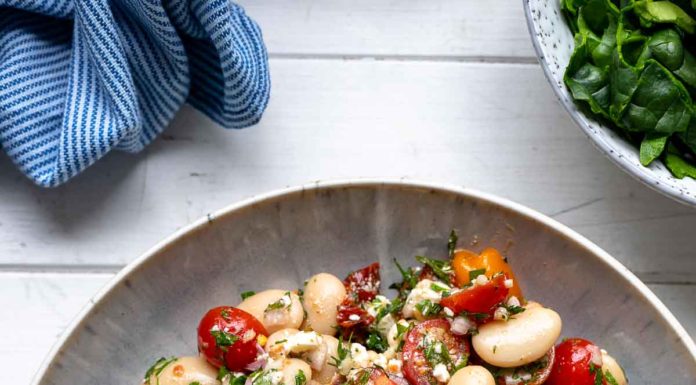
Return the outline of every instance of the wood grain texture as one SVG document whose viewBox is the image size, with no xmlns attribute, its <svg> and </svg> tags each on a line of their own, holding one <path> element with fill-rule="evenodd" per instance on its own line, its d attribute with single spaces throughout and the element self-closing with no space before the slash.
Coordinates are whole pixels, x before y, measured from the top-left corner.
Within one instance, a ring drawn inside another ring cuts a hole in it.
<svg viewBox="0 0 696 385">
<path fill-rule="evenodd" d="M 49 269 L 79 264 L 78 269 L 114 271 L 181 226 L 237 200 L 277 188 L 321 179 L 359 177 L 405 177 L 461 185 L 498 194 L 544 212 L 593 239 L 648 282 L 694 282 L 696 239 L 690 234 L 696 226 L 696 212 L 649 190 L 623 173 L 596 151 L 556 101 L 537 65 L 383 61 L 351 61 L 274 59 L 271 66 L 274 79 L 273 99 L 261 124 L 248 130 L 226 131 L 186 107 L 159 141 L 139 155 L 113 154 L 64 187 L 48 190 L 33 187 L 5 161 L 0 163 L 0 263 L 4 269 Z"/>
<path fill-rule="evenodd" d="M 329 55 L 341 57 L 360 56 L 397 56 L 410 58 L 429 56 L 443 59 L 494 60 L 511 60 L 524 57 L 526 62 L 534 56 L 523 14 L 522 2 L 507 0 L 476 1 L 442 0 L 391 1 L 383 0 L 332 0 L 324 1 L 302 0 L 243 0 L 239 2 L 261 27 L 270 53 L 274 55 Z"/>
<path fill-rule="evenodd" d="M 0 273 L 0 308 L 13 317 L 0 317 L 0 358 L 0 367 L 4 384 L 27 384 L 45 356 L 67 326 L 89 300 L 112 276 L 108 274 L 51 274 Z M 696 335 L 696 310 L 688 301 L 696 296 L 696 286 L 682 287 L 670 285 L 650 285 L 653 290 L 661 296 L 666 304 L 682 322 L 691 335 Z M 162 352 L 163 355 L 184 354 L 188 352 Z"/>
</svg>

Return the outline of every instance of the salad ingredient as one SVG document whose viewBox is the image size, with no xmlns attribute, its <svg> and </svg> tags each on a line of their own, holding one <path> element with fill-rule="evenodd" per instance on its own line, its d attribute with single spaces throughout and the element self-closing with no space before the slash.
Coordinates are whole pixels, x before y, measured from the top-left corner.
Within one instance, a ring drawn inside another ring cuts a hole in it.
<svg viewBox="0 0 696 385">
<path fill-rule="evenodd" d="M 215 367 L 211 366 L 203 357 L 182 357 L 181 358 L 165 359 L 160 359 L 148 372 L 145 379 L 145 383 L 149 385 L 189 385 L 192 383 L 197 383 L 201 385 L 220 385 L 220 382 L 216 379 L 218 372 Z"/>
<path fill-rule="evenodd" d="M 474 285 L 453 293 L 439 301 L 442 306 L 449 309 L 456 315 L 463 313 L 481 315 L 485 318 L 492 317 L 498 305 L 505 301 L 508 295 L 509 290 L 505 283 L 508 278 L 503 274 L 499 274 L 490 280 L 483 275 L 477 278 Z"/>
<path fill-rule="evenodd" d="M 336 319 L 338 311 L 338 306 L 345 300 L 347 292 L 343 282 L 333 275 L 326 273 L 320 273 L 308 279 L 304 289 L 303 301 L 303 305 L 306 312 L 306 324 L 310 329 L 322 334 L 327 334 L 334 335 L 336 332 Z"/>
<path fill-rule="evenodd" d="M 603 384 L 602 357 L 600 349 L 590 341 L 579 338 L 571 338 L 563 341 L 556 346 L 556 355 L 554 364 L 549 378 L 546 383 L 548 385 L 588 385 Z"/>
<path fill-rule="evenodd" d="M 259 339 L 265 338 L 268 334 L 263 325 L 252 315 L 238 308 L 222 306 L 211 309 L 202 318 L 198 327 L 198 349 L 208 362 L 216 367 L 226 366 L 229 370 L 240 372 L 245 371 L 247 366 L 256 360 L 259 349 Z"/>
<path fill-rule="evenodd" d="M 304 310 L 298 295 L 292 292 L 283 290 L 266 290 L 248 297 L 237 307 L 251 314 L 257 319 L 261 321 L 269 333 L 286 328 L 292 328 L 299 329 L 304 319 Z"/>
<path fill-rule="evenodd" d="M 696 111 L 693 98 L 696 93 L 696 60 L 689 42 L 696 31 L 695 2 L 639 0 L 618 2 L 609 0 L 561 0 L 561 7 L 575 38 L 575 47 L 564 75 L 564 81 L 574 99 L 594 113 L 597 118 L 611 122 L 614 129 L 639 148 L 639 161 L 645 166 L 662 157 L 667 167 L 677 179 L 695 174 L 690 172 L 696 164 Z"/>
<path fill-rule="evenodd" d="M 486 248 L 481 253 L 477 254 L 471 251 L 462 249 L 454 251 L 452 266 L 454 270 L 457 284 L 461 287 L 470 284 L 475 275 L 483 269 L 483 274 L 490 279 L 497 273 L 504 273 L 508 278 L 513 280 L 513 285 L 510 289 L 510 294 L 516 297 L 520 300 L 523 300 L 522 293 L 511 267 L 508 264 L 499 252 L 493 248 Z"/>
<path fill-rule="evenodd" d="M 604 372 L 604 376 L 607 377 L 611 376 L 615 380 L 615 384 L 609 383 L 609 385 L 627 385 L 628 383 L 627 379 L 623 370 L 616 360 L 605 351 L 601 349 L 602 359 L 602 371 Z"/>
<path fill-rule="evenodd" d="M 505 368 L 516 367 L 529 364 L 542 358 L 554 345 L 560 334 L 562 324 L 560 316 L 554 311 L 534 303 L 530 302 L 523 311 L 506 320 L 495 320 L 480 326 L 477 334 L 472 337 L 472 344 L 475 351 L 481 359 L 492 365 Z"/>
<path fill-rule="evenodd" d="M 460 369 L 452 376 L 447 385 L 496 385 L 495 380 L 491 373 L 484 367 L 476 365 L 471 365 Z"/>
<path fill-rule="evenodd" d="M 447 383 L 450 374 L 467 365 L 470 350 L 468 340 L 463 336 L 458 336 L 451 333 L 449 322 L 443 318 L 424 321 L 415 326 L 407 333 L 403 349 L 404 375 L 411 385 L 429 385 L 437 383 Z M 445 379 L 436 375 L 444 370 Z"/>
</svg>

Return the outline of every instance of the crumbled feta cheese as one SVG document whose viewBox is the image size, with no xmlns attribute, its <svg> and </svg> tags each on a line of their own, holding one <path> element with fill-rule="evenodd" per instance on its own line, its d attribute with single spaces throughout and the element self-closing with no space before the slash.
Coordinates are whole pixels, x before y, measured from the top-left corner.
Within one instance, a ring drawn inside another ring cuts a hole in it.
<svg viewBox="0 0 696 385">
<path fill-rule="evenodd" d="M 274 371 L 269 374 L 270 378 L 272 384 L 276 385 L 280 384 L 283 380 L 283 372 L 281 371 Z"/>
<path fill-rule="evenodd" d="M 489 282 L 489 280 L 484 274 L 480 274 L 474 279 L 474 283 L 477 285 L 484 285 Z"/>
<path fill-rule="evenodd" d="M 382 354 L 371 351 L 370 352 L 370 359 L 372 363 L 372 366 L 377 366 L 383 368 L 387 367 L 387 358 Z"/>
<path fill-rule="evenodd" d="M 476 326 L 472 321 L 465 317 L 456 317 L 451 321 L 451 325 L 450 329 L 452 333 L 458 335 L 462 335 L 466 334 Z"/>
<path fill-rule="evenodd" d="M 389 374 L 394 374 L 401 375 L 402 365 L 402 361 L 398 359 L 390 359 L 387 364 L 386 368 Z"/>
<path fill-rule="evenodd" d="M 351 354 L 353 362 L 353 366 L 356 367 L 365 368 L 369 366 L 370 362 L 369 355 L 366 348 L 362 345 L 357 343 L 351 343 Z"/>
<path fill-rule="evenodd" d="M 449 381 L 450 375 L 445 365 L 441 363 L 439 363 L 433 368 L 432 372 L 433 376 L 434 377 L 440 382 L 445 383 Z"/>
<path fill-rule="evenodd" d="M 373 300 L 365 305 L 365 309 L 370 316 L 376 317 L 378 312 L 383 308 L 391 304 L 391 301 L 386 297 L 382 295 L 377 295 Z"/>
<path fill-rule="evenodd" d="M 506 302 L 508 306 L 513 306 L 517 307 L 521 306 L 521 304 L 519 300 L 516 296 L 511 296 Z"/>
<path fill-rule="evenodd" d="M 307 351 L 315 349 L 321 345 L 323 341 L 321 336 L 315 332 L 306 332 L 302 331 L 287 337 L 287 341 L 283 344 L 284 346 L 284 350 L 289 353 L 289 352 L 298 353 Z"/>
<path fill-rule="evenodd" d="M 454 313 L 450 308 L 446 307 L 444 307 L 443 311 L 446 316 L 449 317 L 454 317 Z"/>
<path fill-rule="evenodd" d="M 434 303 L 439 303 L 442 297 L 442 292 L 433 291 L 431 287 L 434 282 L 428 279 L 422 280 L 412 289 L 407 298 L 402 311 L 404 318 L 409 318 L 413 317 L 417 304 L 425 300 L 429 300 Z"/>
<path fill-rule="evenodd" d="M 495 310 L 494 315 L 494 319 L 497 320 L 508 320 L 509 316 L 509 313 L 507 309 L 503 307 L 499 307 Z"/>
<path fill-rule="evenodd" d="M 360 316 L 356 314 L 352 314 L 348 317 L 350 321 L 360 321 Z"/>
<path fill-rule="evenodd" d="M 506 279 L 504 282 L 504 286 L 509 289 L 513 287 L 514 283 L 515 282 L 511 279 Z"/>
<path fill-rule="evenodd" d="M 274 359 L 270 357 L 269 357 L 264 367 L 265 370 L 273 370 L 271 369 L 281 370 L 283 366 L 283 362 L 284 358 L 278 359 Z"/>
</svg>

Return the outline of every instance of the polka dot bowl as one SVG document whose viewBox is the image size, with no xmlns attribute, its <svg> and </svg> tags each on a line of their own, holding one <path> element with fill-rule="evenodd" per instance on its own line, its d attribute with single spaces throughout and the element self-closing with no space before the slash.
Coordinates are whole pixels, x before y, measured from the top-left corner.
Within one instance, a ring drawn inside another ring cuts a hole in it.
<svg viewBox="0 0 696 385">
<path fill-rule="evenodd" d="M 662 162 L 656 161 L 646 168 L 640 164 L 638 150 L 634 145 L 626 141 L 610 128 L 577 108 L 568 89 L 563 82 L 563 75 L 573 50 L 574 44 L 573 37 L 561 12 L 559 0 L 523 0 L 527 22 L 537 56 L 546 77 L 560 101 L 572 118 L 601 152 L 626 172 L 653 189 L 675 200 L 688 205 L 696 206 L 696 180 L 690 178 L 678 179 L 672 175 Z"/>
</svg>

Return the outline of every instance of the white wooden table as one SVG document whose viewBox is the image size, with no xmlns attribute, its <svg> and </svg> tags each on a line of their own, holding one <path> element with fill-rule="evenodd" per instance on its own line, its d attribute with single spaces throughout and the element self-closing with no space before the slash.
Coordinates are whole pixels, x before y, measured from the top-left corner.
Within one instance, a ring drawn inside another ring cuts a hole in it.
<svg viewBox="0 0 696 385">
<path fill-rule="evenodd" d="M 404 177 L 462 185 L 494 193 L 528 205 L 563 222 L 606 249 L 643 279 L 677 316 L 692 336 L 696 336 L 696 211 L 662 197 L 627 176 L 596 151 L 556 101 L 533 55 L 520 1 L 405 0 L 399 1 L 373 0 L 243 0 L 247 10 L 262 26 L 271 57 L 272 99 L 261 124 L 242 131 L 225 131 L 191 108 L 184 108 L 163 136 L 140 155 L 112 154 L 65 187 L 49 190 L 36 188 L 16 171 L 5 156 L 0 156 L 0 378 L 3 384 L 26 384 L 58 335 L 90 297 L 123 266 L 166 235 L 210 211 L 261 192 L 320 179 L 359 177 Z"/>
</svg>

